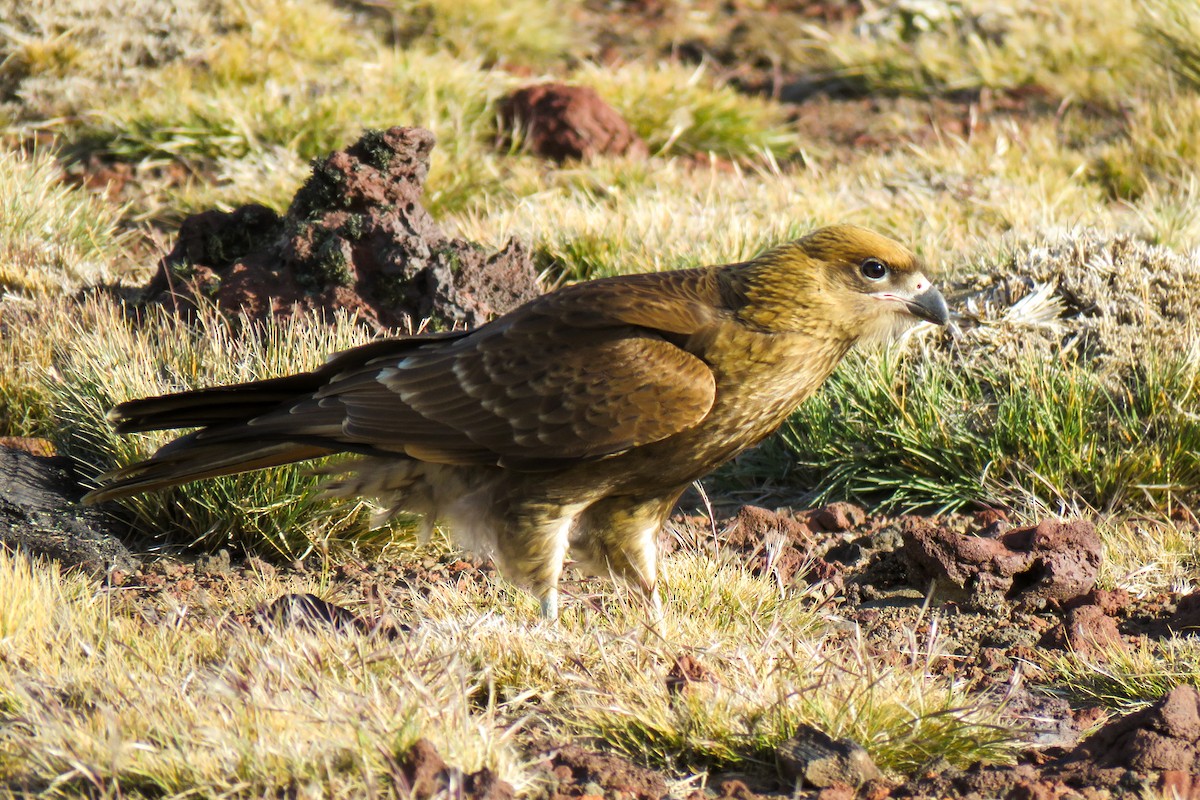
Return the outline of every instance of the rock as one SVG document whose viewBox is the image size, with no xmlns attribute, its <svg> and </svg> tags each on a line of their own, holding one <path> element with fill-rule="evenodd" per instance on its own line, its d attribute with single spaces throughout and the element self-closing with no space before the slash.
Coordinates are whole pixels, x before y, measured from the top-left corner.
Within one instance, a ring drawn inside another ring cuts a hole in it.
<svg viewBox="0 0 1200 800">
<path fill-rule="evenodd" d="M 784 777 L 794 781 L 801 781 L 804 787 L 827 788 L 840 784 L 857 787 L 869 780 L 880 778 L 881 774 L 863 747 L 848 739 L 835 740 L 820 730 L 810 726 L 802 726 L 794 736 L 779 745 L 776 749 L 776 758 Z"/>
<path fill-rule="evenodd" d="M 1103 727 L 1083 743 L 1068 760 L 1092 759 L 1101 767 L 1118 767 L 1137 771 L 1160 770 L 1179 770 L 1190 773 L 1199 772 L 1198 749 L 1200 742 L 1200 692 L 1190 685 L 1179 685 L 1149 708 L 1129 714 Z"/>
<path fill-rule="evenodd" d="M 711 683 L 716 682 L 713 673 L 690 654 L 686 653 L 676 658 L 666 677 L 666 688 L 669 695 L 673 697 L 686 692 L 696 683 Z"/>
<path fill-rule="evenodd" d="M 1106 615 L 1115 616 L 1123 612 L 1131 604 L 1132 599 L 1129 593 L 1124 589 L 1108 590 L 1095 589 L 1067 603 L 1065 607 L 1070 608 L 1091 605 L 1099 607 Z"/>
<path fill-rule="evenodd" d="M 522 145 L 536 155 L 560 162 L 571 159 L 588 159 L 598 155 L 629 155 L 644 157 L 648 151 L 645 144 L 619 113 L 606 103 L 589 87 L 552 83 L 544 83 L 519 89 L 500 102 L 499 109 L 502 130 L 520 132 Z M 500 147 L 511 148 L 511 137 L 501 139 Z"/>
<path fill-rule="evenodd" d="M 817 796 L 817 800 L 854 800 L 856 796 L 855 790 L 850 786 L 844 783 L 839 782 L 821 790 Z"/>
<path fill-rule="evenodd" d="M 902 532 L 904 543 L 902 553 L 913 579 L 921 586 L 936 579 L 939 589 L 948 590 L 951 598 L 988 603 L 997 596 L 1010 601 L 1050 600 L 1067 602 L 1091 591 L 1095 584 L 1101 560 L 1101 544 L 1093 525 L 1087 521 L 1044 521 L 1036 526 L 1009 530 L 994 538 L 961 535 L 929 521 L 912 520 Z"/>
<path fill-rule="evenodd" d="M 372 621 L 361 617 L 348 609 L 325 600 L 311 593 L 290 593 L 281 596 L 271 603 L 260 606 L 255 615 L 262 627 L 292 626 L 311 631 L 329 629 L 342 633 L 357 632 L 363 634 L 377 633 L 392 641 L 411 629 L 406 625 L 395 625 L 380 621 Z"/>
<path fill-rule="evenodd" d="M 1095 605 L 1084 605 L 1068 610 L 1060 624 L 1046 633 L 1041 642 L 1042 646 L 1069 650 L 1088 658 L 1100 658 L 1106 650 L 1117 649 L 1126 650 L 1127 646 L 1121 636 L 1115 619 L 1105 614 L 1102 607 Z"/>
<path fill-rule="evenodd" d="M 22 450 L 0 448 L 0 545 L 52 558 L 68 566 L 76 566 L 101 576 L 115 570 L 131 575 L 140 565 L 120 538 L 127 533 L 127 528 L 100 508 L 85 508 L 78 503 L 85 490 L 79 483 L 72 462 L 67 458 L 32 455 Z"/>
<path fill-rule="evenodd" d="M 858 506 L 847 502 L 835 502 L 814 511 L 810 517 L 809 522 L 814 530 L 826 532 L 842 532 L 851 530 L 863 524 L 867 517 L 865 510 Z"/>
<path fill-rule="evenodd" d="M 623 797 L 627 800 L 660 800 L 668 795 L 668 787 L 661 773 L 637 765 L 626 758 L 615 754 L 593 752 L 577 745 L 569 744 L 554 749 L 548 756 L 548 768 L 558 783 L 549 793 L 550 798 L 566 798 L 593 795 L 604 797 Z"/>
<path fill-rule="evenodd" d="M 404 327 L 430 317 L 443 326 L 475 327 L 539 295 L 537 271 L 524 247 L 512 242 L 493 254 L 465 240 L 448 238 L 420 203 L 434 139 L 424 128 L 396 128 L 368 131 L 353 145 L 314 163 L 310 178 L 296 194 L 284 218 L 263 206 L 248 205 L 231 212 L 207 211 L 185 219 L 174 249 L 163 260 L 145 292 L 149 300 L 172 305 L 179 312 L 190 315 L 198 303 L 213 302 L 226 311 L 244 313 L 253 319 L 284 318 L 298 311 L 348 311 L 377 328 Z"/>
<path fill-rule="evenodd" d="M 1175 613 L 1165 622 L 1165 628 L 1174 633 L 1194 635 L 1200 630 L 1200 593 L 1192 593 L 1181 598 L 1177 604 Z"/>
<path fill-rule="evenodd" d="M 395 787 L 401 795 L 416 800 L 426 800 L 450 796 L 471 800 L 510 800 L 516 796 L 513 787 L 496 776 L 490 769 L 484 768 L 474 773 L 464 774 L 457 768 L 448 766 L 432 743 L 423 738 L 416 741 L 397 761 L 404 784 Z"/>
<path fill-rule="evenodd" d="M 745 505 L 738 510 L 737 515 L 727 523 L 721 532 L 722 538 L 727 545 L 743 549 L 761 547 L 764 543 L 774 539 L 784 543 L 807 547 L 812 538 L 808 527 L 789 515 L 775 512 L 757 506 Z"/>
<path fill-rule="evenodd" d="M 200 556 L 196 561 L 195 570 L 198 574 L 212 576 L 228 575 L 232 572 L 230 555 L 228 550 L 223 548 L 213 554 Z"/>
<path fill-rule="evenodd" d="M 24 437 L 0 436 L 0 448 L 19 450 L 31 455 L 48 457 L 57 455 L 57 450 L 54 444 L 49 440 L 40 438 Z"/>
<path fill-rule="evenodd" d="M 1159 780 L 1158 792 L 1161 797 L 1176 800 L 1200 800 L 1200 775 L 1194 775 L 1182 770 L 1166 770 L 1161 773 Z"/>
<path fill-rule="evenodd" d="M 740 508 L 736 516 L 726 524 L 719 534 L 724 543 L 741 551 L 751 565 L 753 575 L 772 575 L 783 584 L 789 584 L 793 579 L 807 577 L 814 562 L 809 551 L 811 533 L 808 527 L 791 516 L 748 505 Z M 836 569 L 821 561 L 828 575 L 836 574 Z"/>
</svg>

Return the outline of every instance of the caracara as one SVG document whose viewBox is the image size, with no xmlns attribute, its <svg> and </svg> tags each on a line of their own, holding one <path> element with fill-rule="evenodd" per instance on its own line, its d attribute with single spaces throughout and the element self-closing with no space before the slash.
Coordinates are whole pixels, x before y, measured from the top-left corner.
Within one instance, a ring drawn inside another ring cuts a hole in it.
<svg viewBox="0 0 1200 800">
<path fill-rule="evenodd" d="M 774 432 L 790 413 L 817 390 L 856 341 L 895 333 L 921 320 L 946 324 L 948 309 L 912 251 L 863 227 L 842 225 L 823 228 L 744 263 L 599 279 L 558 289 L 474 330 L 384 339 L 334 355 L 319 369 L 298 375 L 125 402 L 109 414 L 119 432 L 199 428 L 161 448 L 149 459 L 118 470 L 86 498 L 92 503 L 191 481 L 340 453 L 354 454 L 327 489 L 337 495 L 374 497 L 389 513 L 414 512 L 443 525 L 464 545 L 495 558 L 504 575 L 534 592 L 546 617 L 557 617 L 559 578 L 568 556 L 586 571 L 620 578 L 645 593 L 657 620 L 656 564 L 659 529 L 686 486 Z"/>
</svg>

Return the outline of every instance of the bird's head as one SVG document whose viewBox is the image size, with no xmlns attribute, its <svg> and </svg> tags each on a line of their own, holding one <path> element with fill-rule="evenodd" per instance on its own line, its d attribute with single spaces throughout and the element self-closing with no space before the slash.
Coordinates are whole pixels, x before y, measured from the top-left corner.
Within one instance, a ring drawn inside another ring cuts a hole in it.
<svg viewBox="0 0 1200 800">
<path fill-rule="evenodd" d="M 736 310 L 739 317 L 761 329 L 782 332 L 794 332 L 856 340 L 890 337 L 922 320 L 944 325 L 950 317 L 944 299 L 925 274 L 920 259 L 901 244 L 868 229 L 850 225 L 837 225 L 823 228 L 793 242 L 778 247 L 745 264 L 736 279 L 744 304 Z"/>
</svg>

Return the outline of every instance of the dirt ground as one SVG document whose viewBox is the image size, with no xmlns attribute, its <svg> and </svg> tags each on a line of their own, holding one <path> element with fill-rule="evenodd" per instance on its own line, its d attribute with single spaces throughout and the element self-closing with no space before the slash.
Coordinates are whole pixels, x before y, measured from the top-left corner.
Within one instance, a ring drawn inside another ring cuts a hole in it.
<svg viewBox="0 0 1200 800">
<path fill-rule="evenodd" d="M 997 511 L 942 518 L 872 515 L 845 503 L 810 510 L 746 507 L 716 520 L 677 513 L 660 541 L 667 552 L 681 539 L 743 558 L 753 571 L 770 574 L 784 584 L 818 582 L 830 587 L 830 612 L 857 624 L 879 652 L 900 652 L 932 599 L 941 614 L 943 643 L 950 651 L 944 667 L 977 691 L 1003 694 L 1009 723 L 1030 742 L 1016 765 L 958 769 L 936 762 L 903 784 L 875 777 L 856 787 L 840 782 L 805 790 L 782 762 L 774 769 L 715 775 L 693 797 L 754 798 L 800 795 L 823 798 L 923 798 L 928 797 L 1105 798 L 1158 789 L 1195 797 L 1190 775 L 1200 764 L 1200 694 L 1188 687 L 1177 688 L 1149 709 L 1111 721 L 1103 708 L 1083 707 L 1025 688 L 1036 675 L 1035 648 L 1088 649 L 1100 641 L 1118 647 L 1200 625 L 1200 595 L 1175 603 L 1165 596 L 1134 600 L 1125 593 L 1095 590 L 1098 540 L 1090 524 L 1048 522 L 1032 527 L 1011 527 Z M 169 618 L 172 608 L 189 607 L 194 624 L 315 625 L 395 639 L 413 631 L 380 609 L 402 610 L 438 584 L 466 587 L 498 578 L 490 562 L 448 554 L 397 565 L 348 560 L 334 567 L 326 596 L 339 598 L 336 605 L 311 595 L 289 595 L 230 616 L 229 597 L 246 594 L 238 582 L 256 582 L 265 571 L 304 571 L 312 565 L 273 566 L 255 559 L 242 561 L 221 553 L 196 559 L 161 558 L 128 573 L 112 571 L 108 589 L 116 608 L 151 620 Z M 527 755 L 543 769 L 550 798 L 657 798 L 665 796 L 672 777 L 579 742 L 535 741 Z M 465 776 L 444 763 L 429 743 L 416 745 L 404 765 L 417 797 L 429 797 L 452 782 L 470 798 L 512 797 L 512 789 L 486 771 Z M 668 676 L 664 692 L 686 691 L 688 683 L 707 680 L 703 666 L 682 655 Z M 602 587 L 580 580 L 566 582 L 573 602 L 583 602 Z M 1028 680 L 1015 687 L 1011 678 L 1018 663 Z"/>
</svg>

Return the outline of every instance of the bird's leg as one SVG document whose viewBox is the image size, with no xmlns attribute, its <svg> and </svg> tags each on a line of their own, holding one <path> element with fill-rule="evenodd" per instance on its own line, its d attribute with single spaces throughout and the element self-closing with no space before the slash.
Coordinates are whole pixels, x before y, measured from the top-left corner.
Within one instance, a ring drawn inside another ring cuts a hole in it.
<svg viewBox="0 0 1200 800">
<path fill-rule="evenodd" d="M 611 576 L 638 590 L 646 602 L 649 630 L 661 636 L 665 617 L 662 601 L 657 589 L 657 538 L 663 522 L 678 498 L 680 490 L 667 496 L 651 497 L 620 496 L 607 498 L 592 505 L 582 514 L 572 537 L 572 552 L 590 573 Z"/>
<path fill-rule="evenodd" d="M 557 587 L 551 587 L 543 593 L 540 599 L 540 614 L 542 619 L 551 622 L 557 622 L 558 616 L 559 604 L 558 591 Z"/>
<path fill-rule="evenodd" d="M 541 619 L 557 622 L 559 609 L 559 593 L 558 586 L 568 547 L 568 531 L 573 520 L 572 513 L 565 513 L 560 505 L 546 503 L 527 503 L 504 514 L 503 534 L 496 538 L 496 557 L 502 572 L 515 582 L 526 587 L 539 599 Z"/>
</svg>

